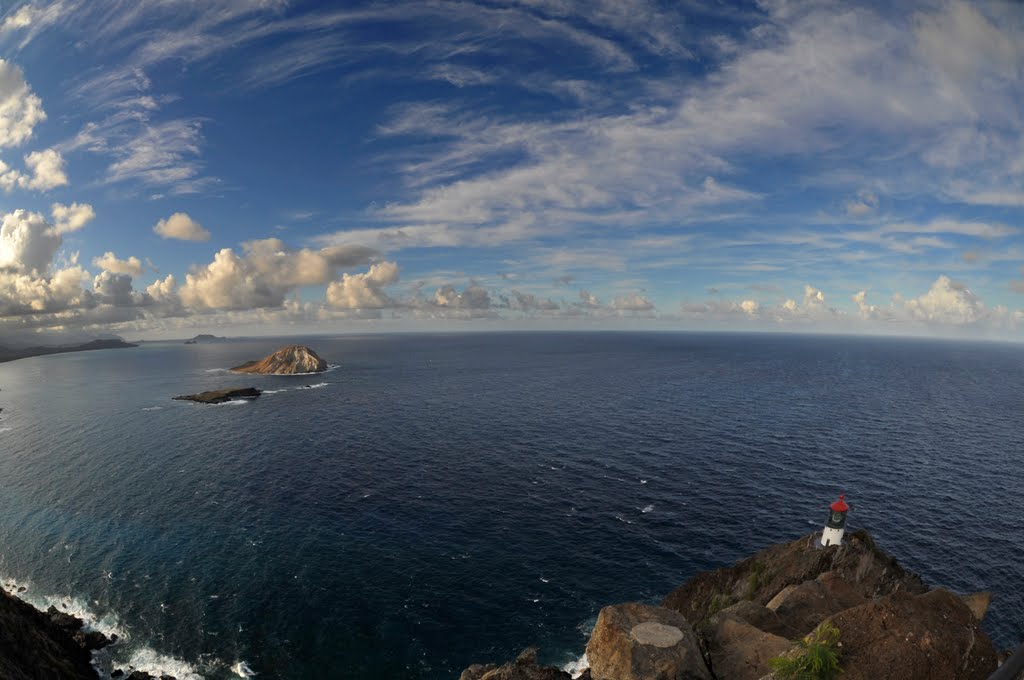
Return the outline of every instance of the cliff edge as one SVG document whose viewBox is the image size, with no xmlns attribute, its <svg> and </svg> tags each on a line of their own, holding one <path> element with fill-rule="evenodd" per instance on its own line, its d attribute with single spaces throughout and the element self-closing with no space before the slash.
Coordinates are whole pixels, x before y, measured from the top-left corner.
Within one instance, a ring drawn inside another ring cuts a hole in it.
<svg viewBox="0 0 1024 680">
<path fill-rule="evenodd" d="M 866 530 L 850 533 L 841 545 L 820 548 L 815 534 L 769 547 L 733 565 L 699 573 L 668 595 L 659 606 L 641 603 L 622 603 L 602 609 L 585 651 L 588 667 L 580 677 L 591 680 L 783 680 L 789 678 L 841 678 L 845 680 L 986 680 L 999 664 L 993 644 L 980 627 L 992 597 L 987 592 L 960 596 L 942 588 L 930 589 L 917 575 L 903 569 L 894 558 L 880 549 Z M 572 677 L 561 669 L 538 667 L 533 656 L 500 666 L 478 664 L 464 670 L 460 680 L 532 680 L 539 677 L 566 680 Z M 808 675 L 786 674 L 815 655 L 828 653 L 835 666 Z"/>
<path fill-rule="evenodd" d="M 327 370 L 327 363 L 310 348 L 302 345 L 291 345 L 279 349 L 261 360 L 247 362 L 229 370 L 240 373 L 279 375 L 285 375 L 323 372 Z"/>
</svg>

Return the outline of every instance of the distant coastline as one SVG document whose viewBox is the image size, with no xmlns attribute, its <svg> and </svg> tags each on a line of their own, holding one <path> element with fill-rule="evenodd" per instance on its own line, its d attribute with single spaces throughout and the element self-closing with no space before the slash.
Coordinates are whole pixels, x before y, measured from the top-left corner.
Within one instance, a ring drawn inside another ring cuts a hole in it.
<svg viewBox="0 0 1024 680">
<path fill-rule="evenodd" d="M 7 362 L 30 357 L 73 352 L 109 349 L 136 348 L 137 344 L 129 343 L 119 339 L 100 339 L 78 345 L 68 346 L 55 346 L 49 347 L 41 346 L 13 349 L 0 346 L 0 363 Z"/>
</svg>

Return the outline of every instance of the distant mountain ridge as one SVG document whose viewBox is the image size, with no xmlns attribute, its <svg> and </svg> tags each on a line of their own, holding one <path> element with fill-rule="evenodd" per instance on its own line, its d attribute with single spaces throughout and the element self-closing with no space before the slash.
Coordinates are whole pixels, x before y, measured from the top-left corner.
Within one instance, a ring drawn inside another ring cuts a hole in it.
<svg viewBox="0 0 1024 680">
<path fill-rule="evenodd" d="M 116 349 L 137 347 L 138 345 L 126 342 L 121 339 L 99 339 L 77 345 L 61 346 L 36 346 L 16 349 L 0 346 L 0 363 L 29 357 L 72 352 L 108 349 Z"/>
</svg>

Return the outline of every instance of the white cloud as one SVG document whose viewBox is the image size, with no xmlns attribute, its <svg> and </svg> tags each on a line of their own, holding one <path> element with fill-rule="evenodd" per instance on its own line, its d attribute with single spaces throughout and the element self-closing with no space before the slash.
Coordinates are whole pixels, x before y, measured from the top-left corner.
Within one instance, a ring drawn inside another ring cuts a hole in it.
<svg viewBox="0 0 1024 680">
<path fill-rule="evenodd" d="M 375 251 L 362 247 L 332 247 L 319 250 L 287 248 L 280 239 L 265 239 L 243 243 L 243 254 L 239 255 L 230 248 L 221 249 L 215 256 L 213 262 L 203 267 L 193 267 L 179 291 L 181 302 L 188 308 L 238 310 L 251 308 L 278 307 L 283 304 L 287 295 L 299 287 L 326 284 L 335 279 L 339 269 L 364 264 L 375 255 Z M 375 276 L 382 276 L 388 267 L 382 267 Z"/>
<path fill-rule="evenodd" d="M 70 233 L 80 229 L 95 218 L 95 212 L 90 204 L 81 203 L 73 203 L 69 206 L 58 203 L 54 203 L 51 207 L 51 214 L 54 220 L 54 228 L 59 233 Z"/>
<path fill-rule="evenodd" d="M 41 276 L 48 272 L 52 261 L 63 239 L 44 218 L 41 214 L 22 210 L 17 210 L 4 215 L 0 227 L 0 269 Z"/>
<path fill-rule="evenodd" d="M 20 68 L 6 60 L 0 58 L 0 148 L 20 145 L 31 137 L 35 126 L 46 119 L 41 100 L 31 90 L 25 81 Z"/>
<path fill-rule="evenodd" d="M 29 189 L 46 190 L 69 184 L 64 169 L 64 160 L 60 153 L 52 148 L 46 150 L 29 153 L 25 158 L 26 167 L 31 171 L 31 177 L 24 186 Z"/>
<path fill-rule="evenodd" d="M 619 296 L 614 298 L 610 306 L 613 310 L 621 312 L 648 312 L 654 310 L 654 304 L 646 297 L 635 293 Z"/>
<path fill-rule="evenodd" d="M 64 159 L 56 149 L 49 149 L 42 151 L 32 152 L 26 155 L 24 159 L 29 175 L 10 168 L 0 160 L 0 186 L 9 192 L 16 187 L 26 189 L 43 191 L 69 184 L 64 168 Z"/>
<path fill-rule="evenodd" d="M 449 284 L 436 289 L 432 302 L 439 307 L 454 309 L 485 310 L 491 308 L 491 300 L 490 295 L 486 288 L 476 284 L 469 285 L 459 292 L 453 285 Z"/>
<path fill-rule="evenodd" d="M 977 322 L 987 316 L 988 311 L 981 299 L 967 288 L 965 284 L 953 281 L 943 274 L 935 281 L 927 292 L 916 298 L 905 301 L 904 307 L 911 317 L 933 323 L 961 325 Z"/>
<path fill-rule="evenodd" d="M 191 241 L 208 241 L 211 237 L 210 232 L 184 212 L 177 212 L 167 218 L 159 220 L 152 230 L 164 239 L 173 239 Z"/>
<path fill-rule="evenodd" d="M 380 309 L 394 306 L 395 302 L 382 291 L 384 287 L 397 281 L 399 277 L 399 269 L 396 263 L 387 261 L 374 264 L 366 273 L 352 275 L 345 272 L 341 281 L 330 282 L 326 291 L 327 304 L 336 309 Z"/>
<path fill-rule="evenodd" d="M 98 267 L 108 272 L 119 274 L 125 274 L 136 277 L 141 276 L 144 270 L 142 262 L 137 257 L 131 256 L 124 260 L 118 259 L 114 252 L 108 251 L 101 256 L 94 258 L 92 262 L 94 266 Z"/>
</svg>

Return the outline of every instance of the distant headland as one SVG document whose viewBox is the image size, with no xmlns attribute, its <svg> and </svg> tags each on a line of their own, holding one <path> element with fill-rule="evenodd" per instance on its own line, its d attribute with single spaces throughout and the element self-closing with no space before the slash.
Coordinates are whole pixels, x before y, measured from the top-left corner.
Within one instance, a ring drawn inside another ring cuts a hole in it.
<svg viewBox="0 0 1024 680">
<path fill-rule="evenodd" d="M 199 334 L 190 339 L 186 340 L 183 344 L 194 344 L 215 343 L 228 342 L 229 338 L 217 336 L 210 334 Z"/>
<path fill-rule="evenodd" d="M 289 345 L 278 350 L 260 360 L 248 362 L 230 369 L 232 372 L 241 373 L 273 375 L 285 375 L 318 373 L 326 371 L 328 367 L 327 363 L 314 351 L 308 347 L 300 345 Z"/>
<path fill-rule="evenodd" d="M 22 348 L 14 348 L 0 347 L 0 363 L 30 357 L 54 354 L 96 350 L 131 348 L 139 346 L 117 338 L 99 339 L 77 345 L 55 346 L 34 346 Z"/>
</svg>

